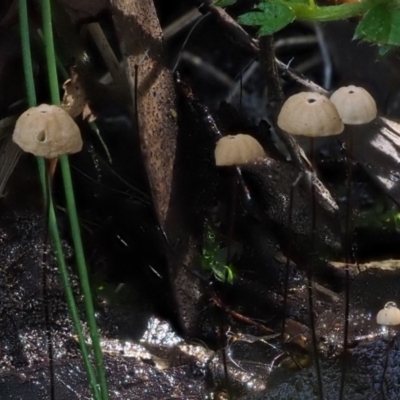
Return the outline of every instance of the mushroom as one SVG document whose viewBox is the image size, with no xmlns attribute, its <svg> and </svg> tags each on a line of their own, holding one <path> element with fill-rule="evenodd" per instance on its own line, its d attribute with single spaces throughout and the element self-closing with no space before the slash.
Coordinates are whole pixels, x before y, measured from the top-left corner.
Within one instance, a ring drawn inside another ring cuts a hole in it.
<svg viewBox="0 0 400 400">
<path fill-rule="evenodd" d="M 384 336 L 387 337 L 388 335 L 388 327 L 398 325 L 400 324 L 400 311 L 397 307 L 396 303 L 391 301 L 386 303 L 383 309 L 379 311 L 376 318 L 377 324 L 381 325 L 384 332 Z"/>
<path fill-rule="evenodd" d="M 45 104 L 31 108 L 24 112 L 17 120 L 13 135 L 13 140 L 23 151 L 31 153 L 35 155 L 51 159 L 55 158 L 63 154 L 70 154 L 78 152 L 82 149 L 83 144 L 79 128 L 73 119 L 61 107 Z"/>
<path fill-rule="evenodd" d="M 311 164 L 313 164 L 314 156 L 314 138 L 340 134 L 344 131 L 344 126 L 335 105 L 325 96 L 319 93 L 305 92 L 300 92 L 288 98 L 283 105 L 278 116 L 277 125 L 283 130 L 290 134 L 306 136 L 310 137 L 310 150 Z M 309 305 L 309 314 L 311 325 L 314 325 L 313 298 L 313 289 L 312 280 L 314 261 L 313 255 L 314 253 L 315 240 L 316 212 L 313 212 L 311 218 L 309 260 L 307 268 L 308 299 Z M 311 179 L 311 198 L 313 210 L 315 210 L 316 204 L 315 185 L 316 179 Z M 292 187 L 291 198 L 293 197 L 294 186 Z M 309 174 L 305 176 L 313 178 L 314 175 Z M 284 324 L 282 330 L 284 330 Z"/>
<path fill-rule="evenodd" d="M 257 159 L 265 156 L 265 152 L 259 142 L 251 136 L 246 134 L 239 134 L 235 135 L 230 135 L 222 137 L 216 144 L 215 153 L 214 152 L 216 166 L 230 166 L 247 164 L 256 160 Z"/>
<path fill-rule="evenodd" d="M 344 124 L 357 125 L 370 122 L 377 117 L 377 108 L 376 103 L 372 96 L 364 88 L 351 85 L 349 86 L 340 88 L 333 93 L 330 99 L 335 105 Z"/>
<path fill-rule="evenodd" d="M 305 92 L 300 92 L 288 98 L 283 105 L 279 114 L 277 123 L 280 128 L 290 134 L 307 136 L 312 138 L 339 134 L 343 132 L 344 127 L 339 114 L 334 104 L 325 96 L 319 93 Z"/>
<path fill-rule="evenodd" d="M 218 140 L 214 153 L 216 166 L 228 167 L 229 174 L 228 181 L 231 185 L 229 201 L 231 201 L 230 208 L 230 229 L 233 229 L 235 217 L 237 185 L 239 180 L 247 199 L 248 197 L 248 192 L 243 183 L 241 172 L 239 166 L 253 162 L 260 158 L 265 157 L 265 152 L 261 145 L 256 139 L 249 135 L 245 134 L 237 134 L 225 136 Z M 226 265 L 229 265 L 231 253 L 230 252 L 231 248 L 229 243 L 226 258 Z M 227 269 L 224 281 L 228 279 L 228 271 Z"/>
<path fill-rule="evenodd" d="M 350 238 L 352 234 L 351 230 L 351 207 L 352 187 L 351 183 L 353 172 L 353 164 L 352 160 L 354 135 L 358 133 L 362 135 L 364 130 L 362 126 L 358 127 L 356 126 L 368 123 L 375 119 L 377 115 L 377 108 L 376 103 L 372 96 L 364 88 L 351 85 L 346 87 L 342 87 L 337 90 L 331 95 L 330 99 L 335 105 L 344 124 L 350 125 L 347 129 L 349 134 L 346 136 L 347 162 L 347 173 L 346 184 L 347 190 L 346 237 Z M 387 314 L 390 315 L 398 314 L 400 324 L 400 312 L 394 303 L 394 307 L 390 312 L 384 308 L 378 315 L 378 325 L 380 318 Z M 346 266 L 346 285 L 349 285 L 349 270 Z M 346 257 L 350 260 L 351 254 L 350 246 L 347 250 L 348 253 Z M 349 302 L 348 296 L 345 303 Z"/>
</svg>

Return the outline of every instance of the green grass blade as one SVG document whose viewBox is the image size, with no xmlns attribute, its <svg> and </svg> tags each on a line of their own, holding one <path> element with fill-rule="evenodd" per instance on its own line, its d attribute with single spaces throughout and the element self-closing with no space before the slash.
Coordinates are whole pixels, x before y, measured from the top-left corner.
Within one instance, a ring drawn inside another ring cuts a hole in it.
<svg viewBox="0 0 400 400">
<path fill-rule="evenodd" d="M 27 0 L 18 0 L 19 13 L 20 25 L 20 31 L 22 52 L 23 58 L 23 65 L 28 104 L 31 108 L 36 105 L 36 93 L 34 81 L 32 61 L 30 45 L 29 23 L 28 19 Z"/>
<path fill-rule="evenodd" d="M 70 282 L 69 275 L 64 256 L 59 232 L 57 222 L 52 195 L 50 191 L 49 202 L 49 227 L 60 272 L 61 278 L 65 293 L 70 316 L 73 322 L 83 360 L 87 373 L 90 386 L 95 399 L 99 400 L 102 398 L 99 389 L 96 375 L 90 361 L 88 348 L 87 348 L 80 321 L 78 310 L 76 305 L 72 288 Z M 44 159 L 38 157 L 38 163 L 44 163 Z M 46 180 L 46 177 L 42 175 L 41 180 Z"/>
<path fill-rule="evenodd" d="M 62 173 L 68 213 L 70 222 L 75 253 L 81 287 L 83 295 L 87 322 L 89 327 L 101 393 L 102 399 L 108 400 L 107 382 L 98 332 L 95 316 L 90 286 L 84 253 L 74 195 L 73 187 L 68 156 L 62 155 L 59 159 Z M 49 79 L 51 97 L 53 104 L 60 105 L 60 101 L 57 74 L 57 70 L 52 27 L 51 8 L 50 0 L 41 0 L 43 25 L 43 34 L 44 38 Z"/>
<path fill-rule="evenodd" d="M 100 400 L 101 398 L 98 386 L 95 372 L 90 362 L 88 350 L 85 342 L 77 308 L 70 283 L 69 277 L 62 248 L 60 236 L 57 223 L 53 200 L 51 195 L 50 186 L 47 181 L 45 160 L 41 157 L 37 157 L 37 162 L 44 200 L 45 205 L 49 207 L 49 228 L 55 249 L 63 286 L 66 294 L 68 308 L 73 324 L 75 330 L 77 334 L 80 348 L 91 388 L 95 399 Z M 21 43 L 23 59 L 24 73 L 26 85 L 28 103 L 29 107 L 33 107 L 37 104 L 33 73 L 30 45 L 29 25 L 27 4 L 27 0 L 18 0 L 21 35 Z"/>
<path fill-rule="evenodd" d="M 72 235 L 75 251 L 75 255 L 78 268 L 78 272 L 83 295 L 87 321 L 89 327 L 99 380 L 103 400 L 108 400 L 107 382 L 105 372 L 101 347 L 98 333 L 89 280 L 86 265 L 80 230 L 76 208 L 73 187 L 68 158 L 65 154 L 59 157 L 62 173 L 68 213 L 70 221 Z"/>
<path fill-rule="evenodd" d="M 54 105 L 60 105 L 60 97 L 58 81 L 57 73 L 56 60 L 54 48 L 54 44 L 52 24 L 51 7 L 50 0 L 41 0 L 42 17 L 43 33 L 45 50 L 47 65 L 51 100 Z"/>
</svg>

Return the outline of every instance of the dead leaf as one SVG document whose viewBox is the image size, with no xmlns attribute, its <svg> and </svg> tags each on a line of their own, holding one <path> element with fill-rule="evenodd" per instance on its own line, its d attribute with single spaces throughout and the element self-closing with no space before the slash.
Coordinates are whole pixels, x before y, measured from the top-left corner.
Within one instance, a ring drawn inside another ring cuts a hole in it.
<svg viewBox="0 0 400 400">
<path fill-rule="evenodd" d="M 83 119 L 88 121 L 89 122 L 94 122 L 97 118 L 97 117 L 93 112 L 91 108 L 88 103 L 86 103 L 83 109 L 82 113 L 82 117 Z"/>
<path fill-rule="evenodd" d="M 74 69 L 71 75 L 71 79 L 68 79 L 63 85 L 64 93 L 62 102 L 61 106 L 70 116 L 74 118 L 78 116 L 83 112 L 86 105 L 86 96 L 84 88 L 81 83 L 78 75 Z"/>
</svg>

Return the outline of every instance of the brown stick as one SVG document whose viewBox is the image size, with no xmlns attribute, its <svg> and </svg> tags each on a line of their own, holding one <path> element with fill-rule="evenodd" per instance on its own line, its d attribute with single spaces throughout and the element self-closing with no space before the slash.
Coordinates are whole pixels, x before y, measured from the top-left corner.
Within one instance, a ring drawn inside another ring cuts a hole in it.
<svg viewBox="0 0 400 400">
<path fill-rule="evenodd" d="M 178 129 L 176 122 L 171 113 L 175 110 L 175 95 L 172 75 L 165 67 L 163 56 L 162 33 L 154 5 L 152 0 L 110 0 L 115 25 L 125 60 L 128 79 L 133 98 L 137 98 L 136 109 L 141 147 L 158 218 L 161 225 L 164 228 L 172 191 L 172 179 Z M 138 87 L 135 95 L 135 76 L 137 72 Z"/>
<path fill-rule="evenodd" d="M 199 11 L 204 14 L 210 13 L 216 21 L 220 23 L 223 26 L 230 38 L 241 46 L 253 53 L 258 53 L 259 50 L 258 41 L 250 36 L 223 8 L 214 6 L 211 0 L 196 1 L 194 2 L 197 3 L 199 7 Z"/>
<path fill-rule="evenodd" d="M 259 41 L 259 48 L 260 46 L 259 55 L 260 63 L 267 79 L 267 106 L 275 125 L 278 113 L 284 100 L 284 96 L 280 82 L 277 65 L 275 61 L 275 54 L 272 34 L 268 36 L 263 36 Z"/>
<path fill-rule="evenodd" d="M 235 318 L 241 321 L 250 325 L 252 325 L 258 328 L 259 330 L 268 334 L 275 333 L 274 331 L 255 321 L 247 317 L 240 314 L 226 306 L 222 301 L 216 294 L 217 293 L 212 293 L 211 297 L 215 305 L 222 309 L 223 310 L 227 313 L 231 315 Z"/>
</svg>

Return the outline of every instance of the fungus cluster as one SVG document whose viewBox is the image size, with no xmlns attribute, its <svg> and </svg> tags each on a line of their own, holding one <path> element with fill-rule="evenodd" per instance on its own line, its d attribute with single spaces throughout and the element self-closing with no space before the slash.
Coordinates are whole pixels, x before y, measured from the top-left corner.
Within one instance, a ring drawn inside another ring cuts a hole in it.
<svg viewBox="0 0 400 400">
<path fill-rule="evenodd" d="M 277 122 L 279 128 L 292 135 L 302 135 L 312 138 L 342 134 L 345 125 L 358 125 L 371 122 L 377 115 L 377 106 L 371 95 L 363 88 L 352 85 L 336 90 L 330 98 L 318 93 L 308 92 L 301 92 L 289 97 L 283 105 L 279 114 Z M 218 142 L 215 149 L 215 162 L 217 166 L 224 166 L 241 165 L 252 162 L 265 155 L 263 148 L 253 137 L 243 134 L 224 136 Z"/>
<path fill-rule="evenodd" d="M 83 144 L 79 128 L 70 115 L 60 107 L 46 104 L 39 105 L 41 106 L 31 108 L 24 112 L 17 120 L 13 135 L 13 141 L 24 151 L 32 154 L 50 159 L 55 158 L 64 154 L 70 154 L 78 152 L 82 149 Z"/>
<path fill-rule="evenodd" d="M 279 115 L 277 123 L 280 128 L 290 134 L 308 136 L 312 138 L 334 135 L 342 133 L 344 129 L 344 124 L 353 125 L 365 124 L 372 121 L 377 115 L 377 109 L 375 101 L 369 93 L 363 88 L 352 85 L 336 90 L 329 99 L 325 96 L 317 93 L 306 92 L 302 92 L 289 97 L 283 105 Z"/>
</svg>

